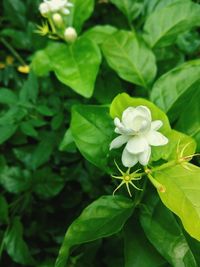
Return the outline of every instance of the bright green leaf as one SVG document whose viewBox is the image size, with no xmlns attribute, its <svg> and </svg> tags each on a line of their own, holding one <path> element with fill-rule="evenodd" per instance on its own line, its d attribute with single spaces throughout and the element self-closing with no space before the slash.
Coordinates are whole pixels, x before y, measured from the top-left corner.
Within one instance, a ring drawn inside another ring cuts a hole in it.
<svg viewBox="0 0 200 267">
<path fill-rule="evenodd" d="M 115 33 L 108 37 L 104 43 L 103 42 L 102 48 L 104 55 L 110 67 L 115 70 L 120 77 L 125 80 L 130 82 L 141 86 L 146 87 L 152 82 L 156 74 L 156 68 L 155 57 L 151 50 L 147 46 L 142 39 L 138 37 L 135 33 L 121 30 Z"/>
<path fill-rule="evenodd" d="M 193 1 L 174 1 L 170 4 L 161 9 L 154 11 L 147 19 L 144 26 L 145 36 L 146 41 L 148 42 L 151 47 L 161 47 L 169 45 L 175 42 L 177 38 L 177 35 L 196 26 L 200 26 L 200 19 L 199 15 L 200 9 L 200 5 L 192 2 Z"/>
<path fill-rule="evenodd" d="M 84 210 L 80 216 L 71 224 L 67 231 L 55 265 L 55 267 L 65 267 L 70 252 L 70 248 L 74 246 L 99 239 L 105 237 L 110 236 L 120 231 L 126 221 L 132 213 L 133 209 L 133 203 L 130 199 L 122 197 L 103 196 L 95 201 L 86 208 Z"/>
</svg>

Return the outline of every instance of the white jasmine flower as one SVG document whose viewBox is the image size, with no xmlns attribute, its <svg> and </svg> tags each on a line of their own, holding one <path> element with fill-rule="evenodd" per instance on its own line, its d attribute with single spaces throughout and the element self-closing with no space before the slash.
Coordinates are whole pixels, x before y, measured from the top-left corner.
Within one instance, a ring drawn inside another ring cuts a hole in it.
<svg viewBox="0 0 200 267">
<path fill-rule="evenodd" d="M 65 29 L 64 33 L 64 37 L 67 42 L 71 43 L 75 41 L 77 37 L 77 33 L 76 31 L 73 27 L 69 27 Z"/>
<path fill-rule="evenodd" d="M 44 2 L 40 4 L 39 10 L 40 10 L 41 14 L 44 14 L 41 11 L 45 10 L 44 9 L 45 6 L 47 10 L 48 8 L 48 12 L 57 13 L 55 12 L 60 12 L 65 15 L 69 14 L 70 12 L 68 8 L 72 6 L 73 6 L 73 4 L 69 2 L 67 1 L 69 0 L 44 0 Z"/>
<path fill-rule="evenodd" d="M 150 160 L 151 150 L 151 146 L 162 146 L 168 144 L 168 139 L 162 134 L 158 131 L 162 126 L 163 124 L 161 120 L 152 121 L 151 113 L 149 109 L 145 106 L 138 106 L 137 108 L 129 107 L 123 112 L 121 121 L 117 117 L 113 120 L 116 127 L 115 130 L 116 133 L 121 134 L 113 140 L 110 145 L 110 149 L 118 148 L 125 144 L 126 144 L 122 154 L 122 162 L 125 167 L 131 167 L 138 163 L 138 162 L 144 166 L 146 166 Z"/>
</svg>

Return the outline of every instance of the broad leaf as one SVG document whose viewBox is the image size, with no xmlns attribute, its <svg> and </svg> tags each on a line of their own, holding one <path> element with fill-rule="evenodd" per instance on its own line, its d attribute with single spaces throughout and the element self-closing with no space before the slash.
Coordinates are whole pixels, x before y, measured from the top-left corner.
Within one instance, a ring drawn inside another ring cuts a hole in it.
<svg viewBox="0 0 200 267">
<path fill-rule="evenodd" d="M 124 235 L 125 246 L 124 248 L 125 258 L 125 262 L 124 266 L 127 267 L 162 267 L 165 261 L 153 247 L 145 236 L 144 232 L 139 224 L 130 219 L 130 220 L 126 226 L 125 224 Z"/>
<path fill-rule="evenodd" d="M 182 222 L 184 227 L 189 234 L 194 238 L 200 241 L 200 230 L 199 232 L 200 223 L 200 168 L 193 165 L 189 163 L 184 163 L 184 165 L 179 165 L 159 171 L 152 174 L 166 189 L 166 193 L 162 193 L 158 192 L 163 203 L 172 211 L 179 216 Z"/>
<path fill-rule="evenodd" d="M 190 98 L 195 90 L 196 90 L 200 80 L 200 60 L 194 60 L 185 63 L 182 65 L 170 71 L 159 78 L 154 85 L 152 91 L 151 96 L 151 100 L 157 105 L 170 115 L 170 116 L 174 121 L 179 115 L 181 110 L 184 110 L 185 104 L 188 103 L 188 98 Z"/>
<path fill-rule="evenodd" d="M 90 40 L 86 38 L 82 37 L 73 44 L 69 45 L 58 43 L 53 43 L 49 44 L 45 50 L 37 52 L 33 60 L 32 67 L 36 74 L 45 74 L 49 70 L 53 70 L 60 81 L 66 85 L 70 87 L 76 92 L 85 97 L 91 97 L 94 89 L 94 85 L 98 71 L 101 60 L 101 55 L 98 46 Z M 46 70 L 43 72 L 43 68 Z"/>
<path fill-rule="evenodd" d="M 156 68 L 155 57 L 151 50 L 147 46 L 142 39 L 138 37 L 135 33 L 121 30 L 115 33 L 108 37 L 104 43 L 103 42 L 102 48 L 104 55 L 110 67 L 115 70 L 120 77 L 125 80 L 130 82 L 141 86 L 146 87 L 152 82 L 156 74 Z"/>
<path fill-rule="evenodd" d="M 3 104 L 7 104 L 9 105 L 16 104 L 17 100 L 17 97 L 13 91 L 9 89 L 5 88 L 0 88 L 0 103 Z"/>
<path fill-rule="evenodd" d="M 122 197 L 103 196 L 95 201 L 86 208 L 82 213 L 70 226 L 67 231 L 55 265 L 55 267 L 65 267 L 70 252 L 70 248 L 77 245 L 87 242 L 93 241 L 105 237 L 110 236 L 120 231 L 126 221 L 132 213 L 133 209 L 133 202 L 129 199 Z"/>
<path fill-rule="evenodd" d="M 16 262 L 23 265 L 30 266 L 34 265 L 34 261 L 27 246 L 27 245 L 23 239 L 23 226 L 20 221 L 18 217 L 15 217 L 13 220 L 12 225 L 7 234 L 5 237 L 4 242 L 5 242 L 6 250 L 9 256 Z"/>
<path fill-rule="evenodd" d="M 145 205 L 141 209 L 140 219 L 141 223 L 146 235 L 151 242 L 155 247 L 167 261 L 175 267 L 180 267 L 178 266 L 187 267 L 197 267 L 197 264 L 191 251 L 186 239 L 183 234 L 181 229 L 172 213 L 166 209 L 159 199 L 151 191 L 151 194 L 147 195 L 145 199 Z"/>
<path fill-rule="evenodd" d="M 109 144 L 110 144 L 113 131 L 112 122 L 108 112 L 108 108 L 100 106 L 79 105 L 73 107 L 72 111 L 71 130 L 73 138 L 78 148 L 85 158 L 97 166 L 106 170 L 108 167 L 107 160 L 108 162 Z"/>
<path fill-rule="evenodd" d="M 200 9 L 200 5 L 192 2 L 193 1 L 174 1 L 170 4 L 161 9 L 154 11 L 147 19 L 144 26 L 145 36 L 146 41 L 148 42 L 151 47 L 161 47 L 169 45 L 175 42 L 178 34 L 190 29 L 193 27 L 200 25 L 200 19 L 199 15 Z"/>
<path fill-rule="evenodd" d="M 105 42 L 106 38 L 107 38 L 115 32 L 118 30 L 114 27 L 109 25 L 103 25 L 101 26 L 95 26 L 92 28 L 91 28 L 85 32 L 84 32 L 83 36 L 88 38 L 94 42 L 99 45 Z"/>
</svg>

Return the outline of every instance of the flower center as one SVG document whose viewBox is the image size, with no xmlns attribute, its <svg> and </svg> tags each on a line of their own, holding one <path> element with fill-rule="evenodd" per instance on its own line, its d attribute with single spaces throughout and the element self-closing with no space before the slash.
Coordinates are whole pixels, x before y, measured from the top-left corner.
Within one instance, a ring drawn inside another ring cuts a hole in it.
<svg viewBox="0 0 200 267">
<path fill-rule="evenodd" d="M 130 179 L 132 179 L 130 175 L 124 175 L 123 179 L 124 177 L 124 181 L 128 182 L 132 180 Z"/>
</svg>

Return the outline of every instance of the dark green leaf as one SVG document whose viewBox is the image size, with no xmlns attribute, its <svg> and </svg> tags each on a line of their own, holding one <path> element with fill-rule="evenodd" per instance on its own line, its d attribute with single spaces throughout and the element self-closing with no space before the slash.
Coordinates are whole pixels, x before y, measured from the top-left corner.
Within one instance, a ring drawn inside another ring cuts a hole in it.
<svg viewBox="0 0 200 267">
<path fill-rule="evenodd" d="M 5 198 L 1 195 L 0 196 L 0 224 L 4 223 L 8 223 L 8 204 Z"/>
<path fill-rule="evenodd" d="M 13 91 L 12 93 L 12 90 L 4 88 L 0 88 L 0 103 L 4 104 L 13 105 L 11 104 L 16 104 L 17 101 L 17 97 Z"/>
</svg>

